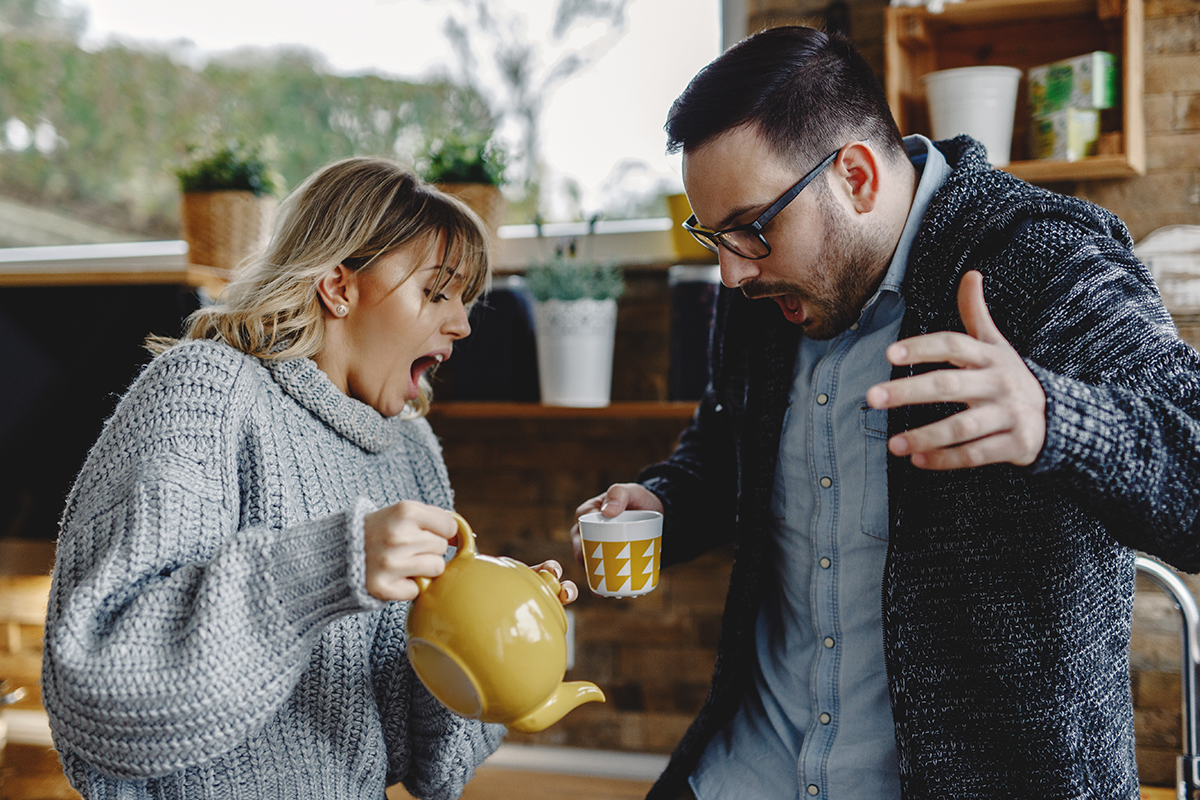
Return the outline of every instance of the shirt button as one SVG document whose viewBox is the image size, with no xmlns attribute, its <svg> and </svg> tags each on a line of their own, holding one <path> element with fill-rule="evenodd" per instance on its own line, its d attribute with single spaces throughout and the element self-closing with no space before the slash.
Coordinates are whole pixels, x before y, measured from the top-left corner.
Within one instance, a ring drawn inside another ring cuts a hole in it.
<svg viewBox="0 0 1200 800">
<path fill-rule="evenodd" d="M 824 569 L 828 569 L 831 565 L 831 560 L 826 557 L 822 557 L 819 562 L 820 566 Z"/>
<path fill-rule="evenodd" d="M 819 719 L 822 724 L 829 724 L 831 721 L 831 715 L 827 713 L 822 713 L 819 715 Z"/>
<path fill-rule="evenodd" d="M 835 644 L 834 638 L 830 637 L 825 637 L 823 641 L 825 648 L 833 648 Z"/>
<path fill-rule="evenodd" d="M 824 488 L 829 488 L 832 484 L 832 480 L 828 477 L 822 477 L 819 482 L 820 486 Z"/>
<path fill-rule="evenodd" d="M 816 401 L 818 405 L 825 405 L 829 399 L 827 394 L 821 393 L 816 397 Z"/>
<path fill-rule="evenodd" d="M 810 784 L 807 788 L 807 792 L 810 796 L 814 796 L 818 794 L 819 790 L 818 786 L 814 784 Z"/>
</svg>

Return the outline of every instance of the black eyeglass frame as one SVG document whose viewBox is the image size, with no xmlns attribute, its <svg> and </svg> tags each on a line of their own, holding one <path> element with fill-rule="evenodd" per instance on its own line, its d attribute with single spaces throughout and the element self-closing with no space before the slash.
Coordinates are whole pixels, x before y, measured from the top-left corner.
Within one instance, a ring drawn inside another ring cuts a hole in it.
<svg viewBox="0 0 1200 800">
<path fill-rule="evenodd" d="M 698 241 L 711 252 L 718 252 L 718 246 L 722 246 L 740 257 L 750 260 L 758 260 L 768 257 L 772 248 L 762 232 L 768 223 L 802 192 L 804 188 L 835 160 L 845 146 L 829 155 L 806 174 L 752 222 L 718 231 L 712 231 L 697 225 L 697 220 L 694 213 L 681 225 Z M 726 241 L 729 235 L 740 231 L 747 231 L 756 235 L 766 249 L 764 254 L 756 256 L 743 253 Z"/>
</svg>

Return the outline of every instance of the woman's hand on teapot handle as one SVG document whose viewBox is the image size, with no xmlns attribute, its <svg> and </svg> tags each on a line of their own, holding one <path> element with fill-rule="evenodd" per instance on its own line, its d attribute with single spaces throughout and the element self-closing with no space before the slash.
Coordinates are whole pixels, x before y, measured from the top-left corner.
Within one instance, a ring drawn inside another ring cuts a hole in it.
<svg viewBox="0 0 1200 800">
<path fill-rule="evenodd" d="M 542 571 L 549 572 L 560 584 L 560 590 L 557 597 L 564 606 L 573 602 L 578 598 L 579 592 L 577 585 L 572 580 L 562 580 L 563 569 L 560 563 L 555 560 L 547 560 L 533 567 L 534 571 Z"/>
<path fill-rule="evenodd" d="M 664 513 L 663 503 L 656 495 L 638 483 L 612 484 L 606 492 L 588 500 L 577 508 L 575 514 L 576 522 L 570 531 L 575 557 L 580 566 L 584 564 L 578 519 L 585 514 L 599 511 L 609 518 L 614 517 L 626 510 L 650 510 Z"/>
<path fill-rule="evenodd" d="M 403 501 L 370 513 L 364 517 L 364 541 L 366 589 L 371 596 L 383 600 L 414 600 L 419 593 L 414 577 L 435 578 L 444 571 L 446 550 L 458 533 L 458 523 L 450 513 L 438 507 L 414 501 Z"/>
</svg>

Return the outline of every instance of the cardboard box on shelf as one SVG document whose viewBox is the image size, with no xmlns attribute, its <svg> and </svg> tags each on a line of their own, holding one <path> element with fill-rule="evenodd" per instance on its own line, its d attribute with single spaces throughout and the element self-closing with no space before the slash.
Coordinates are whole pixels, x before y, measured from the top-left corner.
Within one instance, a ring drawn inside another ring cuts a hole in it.
<svg viewBox="0 0 1200 800">
<path fill-rule="evenodd" d="M 1114 56 L 1106 51 L 1095 51 L 1087 54 L 1032 68 L 1028 70 L 1030 113 L 1034 119 L 1066 109 L 1105 109 L 1115 106 L 1117 91 L 1117 71 Z"/>
<path fill-rule="evenodd" d="M 1033 157 L 1039 159 L 1056 159 L 1075 161 L 1087 156 L 1096 154 L 1099 135 L 1099 112 L 1093 109 L 1067 108 L 1032 120 L 1030 128 L 1031 150 Z"/>
</svg>

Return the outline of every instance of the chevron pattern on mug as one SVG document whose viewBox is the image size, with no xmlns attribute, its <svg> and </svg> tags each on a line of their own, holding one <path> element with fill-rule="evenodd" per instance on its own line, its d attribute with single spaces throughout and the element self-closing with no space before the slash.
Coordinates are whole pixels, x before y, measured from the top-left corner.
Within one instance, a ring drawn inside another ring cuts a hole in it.
<svg viewBox="0 0 1200 800">
<path fill-rule="evenodd" d="M 585 550 L 585 562 L 587 566 L 589 586 L 597 593 L 606 595 L 633 596 L 645 593 L 657 587 L 660 561 L 660 538 L 626 542 L 590 542 Z"/>
<path fill-rule="evenodd" d="M 613 518 L 605 518 L 599 513 L 583 515 L 580 519 L 580 529 L 589 588 L 598 595 L 614 597 L 636 597 L 647 593 L 657 587 L 661 557 L 661 514 L 651 511 L 627 511 Z"/>
</svg>

